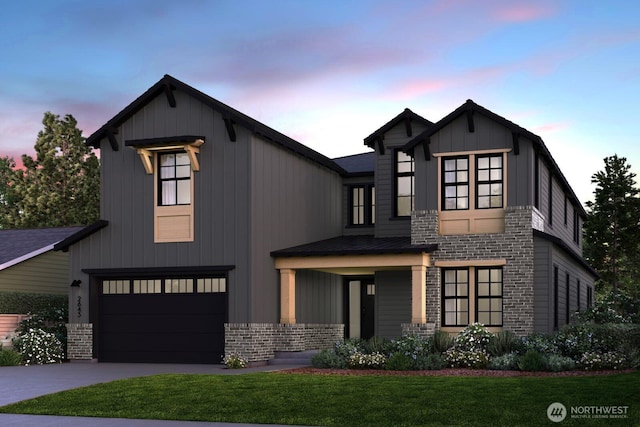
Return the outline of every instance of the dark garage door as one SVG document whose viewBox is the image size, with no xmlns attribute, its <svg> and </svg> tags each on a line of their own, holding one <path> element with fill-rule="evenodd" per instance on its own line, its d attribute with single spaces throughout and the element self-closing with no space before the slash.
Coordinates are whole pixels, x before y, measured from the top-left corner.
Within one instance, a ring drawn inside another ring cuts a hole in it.
<svg viewBox="0 0 640 427">
<path fill-rule="evenodd" d="M 220 363 L 224 352 L 224 324 L 227 320 L 227 301 L 226 282 L 224 278 L 202 279 L 117 280 L 103 281 L 100 298 L 99 317 L 98 354 L 99 361 L 108 362 L 187 363 Z"/>
</svg>

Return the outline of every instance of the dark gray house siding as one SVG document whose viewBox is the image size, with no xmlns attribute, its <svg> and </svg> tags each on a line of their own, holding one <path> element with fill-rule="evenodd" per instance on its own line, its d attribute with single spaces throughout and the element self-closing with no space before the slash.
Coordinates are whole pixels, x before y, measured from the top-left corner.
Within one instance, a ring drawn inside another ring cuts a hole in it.
<svg viewBox="0 0 640 427">
<path fill-rule="evenodd" d="M 376 273 L 375 277 L 376 285 L 376 316 L 375 335 L 385 338 L 396 338 L 402 335 L 402 330 L 401 325 L 411 322 L 410 308 L 411 308 L 411 271 L 385 271 Z"/>
</svg>

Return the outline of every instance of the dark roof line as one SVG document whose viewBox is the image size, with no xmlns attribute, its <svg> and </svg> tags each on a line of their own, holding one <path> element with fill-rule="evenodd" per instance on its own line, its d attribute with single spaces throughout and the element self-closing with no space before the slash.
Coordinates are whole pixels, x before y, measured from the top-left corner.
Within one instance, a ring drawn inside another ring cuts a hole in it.
<svg viewBox="0 0 640 427">
<path fill-rule="evenodd" d="M 507 119 L 481 106 L 470 99 L 468 99 L 465 103 L 408 142 L 408 143 L 401 149 L 412 156 L 416 147 L 425 142 L 433 135 L 448 125 L 463 114 L 474 113 L 478 113 L 508 128 L 514 133 L 525 137 L 531 140 L 536 148 L 540 150 L 544 158 L 550 163 L 553 170 L 553 174 L 558 178 L 565 192 L 569 193 L 569 197 L 574 203 L 583 218 L 587 217 L 586 211 L 549 151 L 541 137 L 535 134 Z"/>
<path fill-rule="evenodd" d="M 598 272 L 589 265 L 587 261 L 570 247 L 561 239 L 548 233 L 533 229 L 533 235 L 538 236 L 555 244 L 568 254 L 572 258 L 586 269 L 597 279 L 601 278 Z"/>
<path fill-rule="evenodd" d="M 341 236 L 314 242 L 280 250 L 272 251 L 270 256 L 277 257 L 314 256 L 343 255 L 386 254 L 419 253 L 425 252 L 430 253 L 437 249 L 437 244 L 412 245 L 409 236 L 401 237 L 395 237 L 377 238 L 371 235 L 357 235 L 355 236 Z"/>
<path fill-rule="evenodd" d="M 99 148 L 101 140 L 109 136 L 110 132 L 118 127 L 144 107 L 149 101 L 161 93 L 165 93 L 169 88 L 182 91 L 222 114 L 225 119 L 230 119 L 234 122 L 246 128 L 252 132 L 317 163 L 340 174 L 346 174 L 345 170 L 336 164 L 329 158 L 244 114 L 167 74 L 160 80 L 106 123 L 99 129 L 87 138 L 85 143 L 95 148 Z"/>
<path fill-rule="evenodd" d="M 427 126 L 433 125 L 433 123 L 425 118 L 415 113 L 408 108 L 405 108 L 402 112 L 378 129 L 370 135 L 364 139 L 364 144 L 374 149 L 376 141 L 391 129 L 399 124 L 400 122 L 408 120 L 410 122 L 414 120 L 422 123 Z"/>
<path fill-rule="evenodd" d="M 109 224 L 107 220 L 100 219 L 95 222 L 81 229 L 75 233 L 71 235 L 65 239 L 54 245 L 53 249 L 56 251 L 60 251 L 67 252 L 70 246 L 82 240 L 92 234 L 107 226 Z"/>
</svg>

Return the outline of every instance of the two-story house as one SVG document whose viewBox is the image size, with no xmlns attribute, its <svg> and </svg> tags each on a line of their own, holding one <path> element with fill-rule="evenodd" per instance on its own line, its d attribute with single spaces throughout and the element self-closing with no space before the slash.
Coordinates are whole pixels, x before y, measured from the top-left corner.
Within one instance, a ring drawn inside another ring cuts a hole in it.
<svg viewBox="0 0 640 427">
<path fill-rule="evenodd" d="M 406 109 L 363 141 L 375 151 L 332 160 L 168 75 L 87 138 L 87 144 L 101 149 L 101 220 L 55 246 L 70 253 L 71 286 L 68 354 L 71 359 L 97 359 L 101 361 L 219 363 L 224 353 L 240 353 L 254 363 L 269 360 L 275 352 L 325 348 L 346 337 L 395 337 L 409 333 L 429 335 L 437 328 L 454 332 L 475 321 L 523 335 L 535 331 L 548 332 L 569 321 L 571 313 L 590 304 L 596 274 L 581 257 L 583 209 L 540 137 L 469 101 L 435 124 Z"/>
</svg>

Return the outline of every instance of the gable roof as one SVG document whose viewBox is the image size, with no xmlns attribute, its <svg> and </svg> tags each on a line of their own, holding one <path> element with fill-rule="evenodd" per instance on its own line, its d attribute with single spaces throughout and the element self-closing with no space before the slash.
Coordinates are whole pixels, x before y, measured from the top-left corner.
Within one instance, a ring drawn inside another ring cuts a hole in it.
<svg viewBox="0 0 640 427">
<path fill-rule="evenodd" d="M 348 172 L 347 173 L 351 176 L 358 175 L 371 175 L 374 173 L 375 165 L 375 159 L 376 155 L 375 152 L 369 152 L 335 158 L 332 160 Z"/>
<path fill-rule="evenodd" d="M 0 230 L 0 271 L 41 254 L 53 250 L 54 245 L 80 230 L 84 227 L 61 227 L 59 228 L 19 229 Z"/>
<path fill-rule="evenodd" d="M 233 126 L 237 124 L 264 138 L 270 142 L 290 150 L 323 166 L 344 175 L 346 171 L 327 157 L 281 133 L 217 100 L 169 75 L 165 76 L 86 139 L 86 144 L 98 149 L 101 141 L 107 137 L 113 150 L 118 150 L 119 146 L 113 135 L 117 133 L 117 128 L 123 123 L 134 115 L 155 98 L 164 93 L 171 108 L 176 107 L 176 101 L 172 91 L 178 90 L 200 101 L 222 115 L 231 139 L 235 140 L 235 131 Z"/>
<path fill-rule="evenodd" d="M 376 143 L 383 153 L 382 142 L 384 138 L 384 134 L 399 124 L 404 122 L 408 138 L 409 137 L 413 136 L 413 131 L 411 123 L 415 121 L 429 127 L 434 124 L 432 122 L 415 113 L 406 107 L 405 110 L 370 135 L 364 139 L 364 143 L 371 148 L 376 149 Z"/>
<path fill-rule="evenodd" d="M 413 156 L 416 147 L 424 143 L 428 143 L 430 137 L 463 115 L 467 115 L 468 125 L 471 132 L 473 132 L 473 114 L 480 114 L 499 124 L 500 124 L 512 131 L 514 144 L 514 153 L 518 155 L 518 138 L 522 136 L 532 141 L 536 150 L 538 151 L 551 167 L 553 175 L 559 180 L 560 184 L 573 202 L 574 206 L 578 208 L 582 217 L 586 218 L 587 214 L 582 205 L 546 146 L 541 137 L 516 124 L 468 99 L 465 103 L 408 142 L 401 150 Z"/>
</svg>

